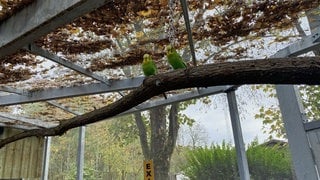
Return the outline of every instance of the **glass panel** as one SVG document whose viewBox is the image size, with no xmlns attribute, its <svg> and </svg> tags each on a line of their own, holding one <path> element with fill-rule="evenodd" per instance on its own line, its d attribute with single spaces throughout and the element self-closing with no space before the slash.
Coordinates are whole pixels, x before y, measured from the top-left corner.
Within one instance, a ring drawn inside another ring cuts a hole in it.
<svg viewBox="0 0 320 180">
<path fill-rule="evenodd" d="M 85 154 L 85 164 L 84 179 L 102 179 L 106 180 L 117 179 L 123 179 L 134 180 L 143 179 L 143 173 L 142 169 L 143 165 L 143 159 L 140 145 L 137 134 L 137 129 L 132 115 L 130 115 L 121 117 L 89 125 L 87 128 Z"/>
<path fill-rule="evenodd" d="M 171 162 L 172 164 L 172 171 L 176 174 L 179 179 L 187 178 L 194 179 L 239 179 L 239 175 L 237 169 L 236 152 L 234 147 L 234 143 L 226 95 L 224 94 L 221 94 L 199 99 L 196 104 L 189 106 L 184 112 L 189 117 L 195 120 L 192 126 L 184 125 L 180 128 L 178 143 Z"/>
<path fill-rule="evenodd" d="M 51 180 L 72 179 L 76 179 L 76 162 L 78 142 L 78 129 L 72 129 L 66 133 L 62 136 L 57 137 L 53 137 L 51 143 L 50 151 L 49 172 L 49 177 L 47 177 Z"/>
<path fill-rule="evenodd" d="M 275 90 L 273 85 L 259 85 L 255 86 L 241 86 L 237 92 L 241 117 L 241 124 L 245 143 L 247 146 L 246 151 L 251 179 L 294 179 L 294 171 L 290 152 L 286 137 L 285 131 L 277 99 L 276 98 Z"/>
</svg>

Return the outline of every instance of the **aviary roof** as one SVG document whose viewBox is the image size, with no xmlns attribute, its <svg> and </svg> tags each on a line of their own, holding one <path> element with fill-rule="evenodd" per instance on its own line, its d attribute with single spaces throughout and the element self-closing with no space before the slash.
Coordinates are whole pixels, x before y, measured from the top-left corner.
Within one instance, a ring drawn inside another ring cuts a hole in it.
<svg viewBox="0 0 320 180">
<path fill-rule="evenodd" d="M 148 53 L 155 59 L 161 73 L 170 69 L 165 60 L 165 46 L 170 43 L 168 33 L 170 23 L 170 15 L 172 15 L 176 41 L 175 45 L 192 67 L 187 33 L 180 3 L 177 0 L 171 11 L 167 0 L 136 0 L 122 0 L 118 1 L 105 1 L 105 4 L 88 13 L 84 13 L 72 21 L 31 42 L 22 45 L 25 47 L 15 52 L 0 58 L 0 98 L 15 94 L 26 96 L 38 91 L 52 93 L 55 89 L 88 85 L 105 85 L 116 80 L 129 80 L 133 78 L 139 78 L 142 74 L 140 68 L 143 54 Z M 193 40 L 196 48 L 197 64 L 204 64 L 210 62 L 241 60 L 268 56 L 260 50 L 270 48 L 270 42 L 289 42 L 290 38 L 297 38 L 296 33 L 291 30 L 297 23 L 303 11 L 319 6 L 319 2 L 311 0 L 289 1 L 253 1 L 253 3 L 213 0 L 205 0 L 201 1 L 188 1 L 189 13 Z M 16 119 L 9 114 L 30 119 L 31 123 L 35 119 L 55 125 L 60 120 L 68 119 L 74 115 L 84 113 L 111 103 L 135 86 L 123 85 L 120 93 L 82 93 L 87 96 L 73 98 L 78 94 L 70 95 L 68 99 L 59 98 L 53 102 L 47 101 L 32 104 L 0 106 L 1 111 L 0 118 Z M 0 28 L 7 21 L 26 8 L 32 8 L 37 0 L 0 0 Z M 23 121 L 18 118 L 17 122 L 6 121 L 22 127 L 33 127 L 38 124 L 29 123 L 28 119 Z M 43 57 L 45 55 L 61 58 L 62 66 Z M 173 95 L 180 92 L 172 92 Z"/>
</svg>

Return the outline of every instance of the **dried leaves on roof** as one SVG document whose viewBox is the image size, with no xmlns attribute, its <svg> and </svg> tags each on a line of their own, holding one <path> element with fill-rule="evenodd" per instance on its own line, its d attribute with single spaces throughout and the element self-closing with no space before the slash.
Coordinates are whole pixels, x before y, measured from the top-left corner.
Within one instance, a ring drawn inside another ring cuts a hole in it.
<svg viewBox="0 0 320 180">
<path fill-rule="evenodd" d="M 38 39 L 35 44 L 82 67 L 101 74 L 108 79 L 117 79 L 121 76 L 132 77 L 125 72 L 115 73 L 114 69 L 122 69 L 126 66 L 140 65 L 143 54 L 148 53 L 152 55 L 159 68 L 159 72 L 168 71 L 169 67 L 165 63 L 165 47 L 169 42 L 168 32 L 169 26 L 169 13 L 168 0 L 120 0 L 110 2 L 92 12 L 83 15 L 72 22 Z M 279 32 L 293 27 L 303 11 L 319 6 L 319 1 L 309 0 L 285 0 L 253 1 L 249 4 L 244 1 L 224 0 L 207 0 L 197 1 L 189 1 L 190 19 L 196 48 L 202 59 L 198 59 L 198 63 L 206 63 L 211 57 L 216 61 L 233 60 L 246 57 L 248 49 L 264 49 L 264 45 L 258 45 L 260 39 L 267 35 L 272 36 L 274 32 Z M 21 50 L 13 54 L 0 59 L 0 84 L 28 91 L 36 91 L 44 88 L 74 86 L 96 82 L 92 79 L 54 63 L 44 60 L 30 53 Z M 102 94 L 56 100 L 56 103 L 72 111 L 79 113 L 85 113 L 113 102 L 119 97 L 113 94 Z M 3 112 L 13 112 L 13 109 L 23 108 L 23 112 L 31 118 L 39 118 L 45 121 L 56 121 L 58 116 L 62 119 L 68 119 L 74 115 L 53 106 L 50 102 L 27 104 L 16 107 L 0 107 Z M 174 24 L 176 39 L 176 48 L 185 53 L 186 57 L 190 56 L 188 49 L 188 40 L 180 4 L 176 1 L 177 3 L 173 10 Z M 0 23 L 30 4 L 35 0 L 0 0 Z M 274 41 L 288 40 L 289 36 L 276 37 Z M 246 47 L 239 43 L 246 41 L 256 42 Z"/>
<path fill-rule="evenodd" d="M 159 60 L 165 56 L 164 51 L 164 46 L 169 43 L 167 33 L 169 18 L 169 14 L 168 1 L 164 0 L 153 1 L 149 0 L 141 0 L 137 1 L 125 0 L 112 1 L 92 12 L 84 15 L 66 26 L 62 27 L 40 39 L 36 43 L 44 48 L 68 58 L 72 61 L 82 64 L 82 61 L 90 62 L 87 68 L 93 71 L 100 71 L 107 68 L 115 68 L 133 65 L 141 63 L 141 58 L 144 53 L 152 54 L 155 58 Z M 189 1 L 189 5 L 191 17 L 191 22 L 193 26 L 193 36 L 196 42 L 207 41 L 213 46 L 217 46 L 222 47 L 226 46 L 231 42 L 237 42 L 241 38 L 248 37 L 254 39 L 260 38 L 272 30 L 287 29 L 292 27 L 299 17 L 299 13 L 305 10 L 315 7 L 319 5 L 319 1 L 307 0 L 293 1 L 289 0 L 285 1 L 255 1 L 249 4 L 242 1 L 217 1 L 206 0 L 202 1 Z M 1 59 L 0 69 L 2 74 L 0 74 L 1 83 L 23 80 L 30 76 L 33 73 L 27 69 L 23 69 L 19 75 L 18 71 L 7 68 L 19 63 L 27 65 L 27 66 L 35 62 L 30 55 L 28 60 L 21 53 Z M 177 48 L 181 49 L 187 46 L 188 42 L 183 21 L 182 11 L 179 4 L 174 8 L 175 25 L 177 42 Z M 32 2 L 31 0 L 17 0 L 13 1 L 1 1 L 0 21 L 5 19 Z M 79 54 L 88 55 L 85 59 L 79 58 Z"/>
<path fill-rule="evenodd" d="M 35 0 L 0 0 L 0 6 L 3 8 L 0 11 L 0 22 L 8 18 L 25 7 L 33 2 Z"/>
</svg>

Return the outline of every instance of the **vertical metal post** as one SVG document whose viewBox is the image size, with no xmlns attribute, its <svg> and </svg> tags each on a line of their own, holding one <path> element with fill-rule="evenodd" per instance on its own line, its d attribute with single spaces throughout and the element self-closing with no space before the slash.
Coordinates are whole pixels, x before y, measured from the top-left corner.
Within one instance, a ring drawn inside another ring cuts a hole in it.
<svg viewBox="0 0 320 180">
<path fill-rule="evenodd" d="M 41 180 L 48 180 L 49 163 L 50 159 L 50 149 L 51 141 L 51 137 L 45 137 L 45 141 L 44 146 L 43 156 L 42 171 Z"/>
<path fill-rule="evenodd" d="M 288 85 L 277 85 L 276 90 L 285 127 L 289 145 L 291 152 L 296 175 L 298 180 L 314 179 L 315 180 L 319 179 L 318 174 L 315 167 L 314 158 L 313 158 L 309 143 L 303 124 L 306 119 L 305 117 L 298 90 L 296 86 Z"/>
<path fill-rule="evenodd" d="M 298 180 L 311 179 L 319 179 L 319 175 L 315 166 L 314 158 L 312 152 L 310 148 L 310 144 L 305 130 L 304 129 L 303 124 L 306 119 L 301 101 L 297 87 L 290 85 L 276 85 L 276 90 L 279 102 L 281 112 L 289 144 L 290 152 L 291 150 L 293 164 L 297 178 Z M 271 57 L 276 58 L 286 57 L 292 55 L 290 50 L 285 53 L 278 52 Z M 313 34 L 314 33 L 315 27 L 319 26 L 319 21 L 315 21 L 309 24 Z M 306 12 L 309 18 L 315 16 L 312 13 L 313 10 Z M 317 55 L 318 51 L 314 48 L 313 50 Z M 292 47 L 293 51 L 295 47 Z"/>
<path fill-rule="evenodd" d="M 84 163 L 84 156 L 85 140 L 85 126 L 81 126 L 79 129 L 78 144 L 77 162 L 77 180 L 83 180 Z"/>
<path fill-rule="evenodd" d="M 319 150 L 320 145 L 318 136 L 314 136 L 315 134 L 320 132 L 319 129 L 320 129 L 319 127 L 317 131 L 307 132 L 307 136 L 310 144 L 311 150 L 313 153 L 314 161 L 316 165 L 316 170 L 318 174 L 318 179 L 320 179 L 320 172 L 319 174 L 320 166 L 320 155 L 317 150 Z M 306 11 L 306 13 L 308 20 L 309 25 L 312 34 L 317 34 L 317 28 L 320 27 L 320 14 L 319 16 L 320 7 L 318 6 L 319 7 Z M 318 56 L 320 55 L 320 51 L 319 47 L 313 50 L 313 51 L 316 56 Z"/>
<path fill-rule="evenodd" d="M 241 180 L 250 180 L 250 176 L 249 171 L 247 159 L 245 149 L 245 145 L 243 139 L 240 121 L 237 105 L 236 97 L 234 88 L 231 90 L 227 92 L 227 96 L 230 114 L 233 132 L 234 139 L 236 151 L 237 153 L 237 160 L 240 177 Z"/>
<path fill-rule="evenodd" d="M 276 90 L 280 106 L 280 108 L 288 140 L 290 149 L 292 156 L 293 165 L 295 169 L 295 173 L 298 180 L 311 179 L 319 179 L 319 175 L 315 166 L 314 158 L 312 153 L 306 132 L 303 127 L 303 124 L 305 120 L 303 107 L 296 87 L 291 85 L 276 85 Z M 292 56 L 292 52 L 296 52 L 297 50 L 295 46 L 288 46 L 285 51 L 279 51 L 271 57 L 274 58 L 278 58 Z M 309 23 L 312 33 L 316 33 L 315 31 L 315 27 L 319 26 L 319 20 Z M 317 14 L 311 14 L 311 10 L 310 12 L 306 12 L 308 17 L 309 18 Z M 320 52 L 314 46 L 313 50 L 316 54 Z M 298 55 L 306 51 L 302 51 L 299 54 L 294 55 Z"/>
</svg>

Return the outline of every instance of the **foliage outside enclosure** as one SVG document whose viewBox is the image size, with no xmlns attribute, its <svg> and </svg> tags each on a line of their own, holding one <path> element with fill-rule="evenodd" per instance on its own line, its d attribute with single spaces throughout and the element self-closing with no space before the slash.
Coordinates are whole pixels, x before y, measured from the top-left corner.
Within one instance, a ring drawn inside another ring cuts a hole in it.
<svg viewBox="0 0 320 180">
<path fill-rule="evenodd" d="M 224 142 L 222 145 L 213 145 L 210 147 L 201 147 L 191 150 L 189 150 L 186 156 L 187 162 L 182 167 L 184 174 L 192 180 L 201 179 L 240 179 L 238 172 L 236 157 L 236 149 L 230 144 Z M 249 146 L 247 150 L 247 154 L 250 174 L 252 179 L 256 180 L 273 179 L 293 179 L 293 174 L 291 168 L 291 159 L 287 147 L 281 147 L 277 145 L 270 147 L 262 145 L 259 145 L 257 141 L 253 141 Z"/>
</svg>

